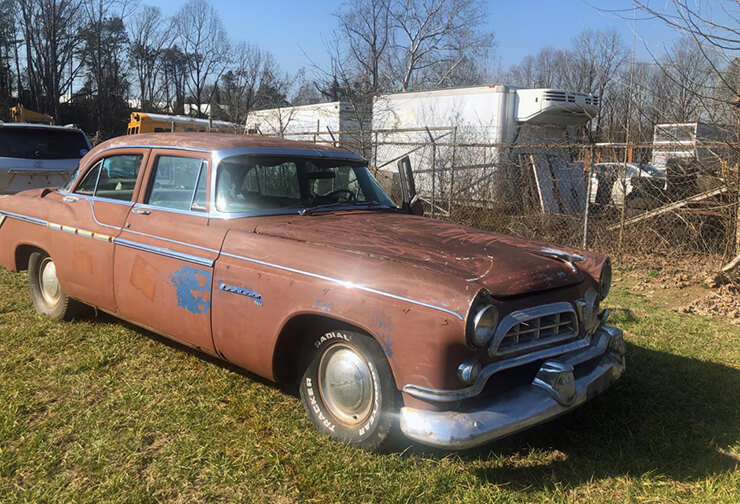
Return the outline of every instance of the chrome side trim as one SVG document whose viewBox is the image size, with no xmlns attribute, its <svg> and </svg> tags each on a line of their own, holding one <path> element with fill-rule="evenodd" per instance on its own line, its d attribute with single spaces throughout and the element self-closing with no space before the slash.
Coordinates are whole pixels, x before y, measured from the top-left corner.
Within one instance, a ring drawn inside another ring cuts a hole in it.
<svg viewBox="0 0 740 504">
<path fill-rule="evenodd" d="M 330 277 L 293 268 L 225 252 L 154 235 L 139 232 L 127 229 L 121 231 L 199 249 L 205 251 L 215 253 L 241 260 L 290 272 L 326 281 L 349 288 L 355 288 L 359 290 L 443 312 L 453 316 L 462 321 L 464 317 L 453 310 L 416 300 Z M 147 245 L 118 237 L 111 240 L 117 244 L 134 249 L 145 251 L 202 265 L 212 267 L 216 260 L 188 254 L 177 252 L 161 247 Z M 41 225 L 47 226 L 47 222 L 42 220 L 7 212 L 0 211 L 0 214 Z M 92 212 L 96 223 L 102 226 L 116 229 L 120 228 L 100 223 Z"/>
<path fill-rule="evenodd" d="M 166 257 L 185 261 L 204 266 L 212 267 L 215 260 L 174 251 L 165 248 L 147 245 L 119 238 L 114 238 L 113 242 L 118 245 L 133 249 L 152 253 Z"/>
<path fill-rule="evenodd" d="M 14 219 L 38 225 L 45 226 L 47 225 L 47 221 L 40 219 L 24 215 L 6 211 L 0 210 L 0 214 Z"/>
<path fill-rule="evenodd" d="M 607 350 L 611 336 L 607 326 L 602 326 L 593 337 L 592 341 L 581 339 L 559 346 L 545 349 L 510 359 L 494 362 L 484 366 L 473 385 L 458 389 L 437 389 L 411 384 L 405 385 L 402 390 L 413 397 L 427 401 L 446 403 L 459 401 L 479 395 L 485 386 L 490 377 L 497 373 L 511 368 L 554 357 L 564 354 L 571 354 L 563 361 L 574 366 L 604 354 Z"/>
<path fill-rule="evenodd" d="M 297 274 L 326 281 L 349 288 L 354 288 L 366 292 L 406 302 L 447 313 L 461 320 L 464 320 L 463 316 L 449 309 L 412 299 L 360 285 L 330 277 L 293 268 L 230 253 L 222 252 L 221 255 L 286 271 Z"/>
<path fill-rule="evenodd" d="M 197 245 L 179 241 L 173 239 L 167 238 L 161 236 L 153 235 L 129 229 L 124 229 L 121 231 L 128 233 L 135 234 L 140 236 L 144 236 L 150 238 L 160 240 L 179 245 L 193 248 L 209 252 L 216 253 L 221 252 L 217 249 L 213 249 Z"/>
<path fill-rule="evenodd" d="M 6 219 L 6 215 L 4 215 L 0 214 L 0 227 L 2 227 L 2 225 Z"/>
</svg>

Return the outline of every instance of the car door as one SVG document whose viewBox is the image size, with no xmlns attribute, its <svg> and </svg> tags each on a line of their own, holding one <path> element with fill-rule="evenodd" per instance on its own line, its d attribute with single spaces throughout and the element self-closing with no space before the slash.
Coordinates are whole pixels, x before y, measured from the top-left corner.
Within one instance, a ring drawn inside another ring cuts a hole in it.
<svg viewBox="0 0 740 504">
<path fill-rule="evenodd" d="M 58 275 L 65 289 L 70 296 L 94 305 L 108 312 L 117 312 L 113 289 L 113 270 L 114 238 L 118 236 L 137 195 L 141 173 L 149 153 L 148 149 L 121 149 L 103 155 L 92 161 L 81 180 L 69 191 L 62 190 L 54 196 L 61 200 L 62 210 L 56 215 L 49 216 L 49 227 L 56 232 L 52 233 L 52 247 Z"/>
<path fill-rule="evenodd" d="M 211 334 L 211 298 L 214 262 L 218 255 L 227 229 L 208 226 L 208 216 L 210 185 L 210 155 L 205 153 L 155 149 L 151 153 L 143 187 L 119 237 L 115 242 L 114 287 L 116 300 L 122 317 L 189 345 L 210 353 L 215 353 Z"/>
</svg>

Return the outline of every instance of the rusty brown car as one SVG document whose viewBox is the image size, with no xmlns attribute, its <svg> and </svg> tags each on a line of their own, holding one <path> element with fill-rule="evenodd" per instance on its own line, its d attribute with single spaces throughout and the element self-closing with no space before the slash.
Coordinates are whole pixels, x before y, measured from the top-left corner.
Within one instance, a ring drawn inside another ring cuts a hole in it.
<svg viewBox="0 0 740 504">
<path fill-rule="evenodd" d="M 358 155 L 312 144 L 249 136 L 183 133 L 127 136 L 101 143 L 84 157 L 76 174 L 60 189 L 37 189 L 0 197 L 0 265 L 15 271 L 27 269 L 30 292 L 37 311 L 55 319 L 71 319 L 86 304 L 274 381 L 296 384 L 313 425 L 333 438 L 367 448 L 378 448 L 396 426 L 411 440 L 441 448 L 468 448 L 514 433 L 567 412 L 610 386 L 623 373 L 625 345 L 621 330 L 606 325 L 608 313 L 598 307 L 611 288 L 610 260 L 597 254 L 486 232 L 416 215 L 412 188 L 405 182 L 404 205 L 395 206 Z M 409 182 L 408 165 L 400 178 Z"/>
</svg>

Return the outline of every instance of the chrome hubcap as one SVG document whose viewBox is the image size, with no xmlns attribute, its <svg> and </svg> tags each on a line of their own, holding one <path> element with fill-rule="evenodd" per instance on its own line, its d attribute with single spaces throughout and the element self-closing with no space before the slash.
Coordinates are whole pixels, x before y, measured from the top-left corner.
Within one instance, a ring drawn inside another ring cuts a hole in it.
<svg viewBox="0 0 740 504">
<path fill-rule="evenodd" d="M 61 291 L 58 279 L 56 273 L 55 265 L 51 259 L 47 257 L 42 260 L 39 270 L 39 284 L 41 293 L 44 300 L 48 305 L 53 306 L 57 304 L 61 296 Z"/>
<path fill-rule="evenodd" d="M 318 369 L 319 388 L 323 401 L 331 415 L 339 422 L 351 426 L 357 425 L 365 421 L 371 412 L 374 395 L 372 376 L 368 363 L 353 349 L 347 345 L 341 344 L 334 344 L 322 356 Z"/>
</svg>

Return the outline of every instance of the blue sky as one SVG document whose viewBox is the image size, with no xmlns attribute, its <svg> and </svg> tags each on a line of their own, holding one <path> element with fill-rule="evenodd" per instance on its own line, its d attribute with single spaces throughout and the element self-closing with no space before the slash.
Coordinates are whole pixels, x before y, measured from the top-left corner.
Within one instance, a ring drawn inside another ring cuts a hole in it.
<svg viewBox="0 0 740 504">
<path fill-rule="evenodd" d="M 494 32 L 497 42 L 496 57 L 503 69 L 546 46 L 558 48 L 568 47 L 571 38 L 583 29 L 592 28 L 614 27 L 620 32 L 630 48 L 632 43 L 631 0 L 488 0 L 487 28 Z M 256 1 L 252 0 L 213 0 L 231 37 L 256 43 L 273 53 L 283 69 L 292 73 L 305 66 L 310 74 L 312 60 L 321 66 L 327 62 L 324 40 L 328 39 L 335 25 L 332 14 L 343 2 L 338 0 L 323 0 L 319 1 L 293 0 Z M 658 53 L 673 40 L 676 34 L 657 20 L 642 20 L 637 22 L 637 59 L 650 59 L 649 50 Z M 161 0 L 155 3 L 168 15 L 172 15 L 185 0 Z M 615 14 L 603 10 L 627 9 L 626 15 L 630 20 L 621 19 Z M 666 2 L 653 0 L 660 7 Z"/>
</svg>

